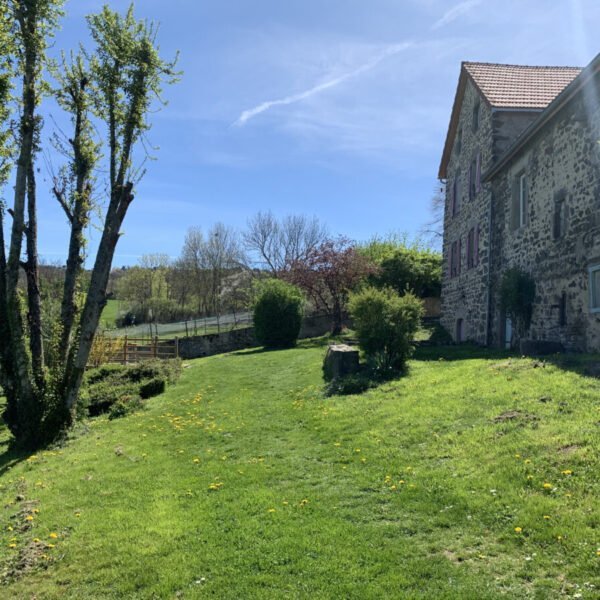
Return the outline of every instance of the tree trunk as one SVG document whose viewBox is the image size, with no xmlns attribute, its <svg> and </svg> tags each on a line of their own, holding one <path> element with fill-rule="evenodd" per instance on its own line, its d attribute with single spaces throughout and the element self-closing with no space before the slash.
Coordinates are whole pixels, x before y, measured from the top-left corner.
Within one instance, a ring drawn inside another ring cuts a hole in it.
<svg viewBox="0 0 600 600">
<path fill-rule="evenodd" d="M 123 189 L 115 191 L 120 196 L 112 199 L 108 211 L 104 229 L 93 270 L 87 296 L 80 323 L 79 343 L 77 348 L 70 353 L 64 381 L 65 399 L 65 408 L 68 413 L 68 418 L 72 419 L 83 377 L 102 311 L 106 303 L 106 291 L 115 249 L 120 235 L 120 228 L 129 205 L 133 199 L 132 191 L 132 184 L 128 183 Z"/>
<path fill-rule="evenodd" d="M 342 333 L 343 326 L 342 307 L 339 299 L 335 296 L 334 300 L 332 318 L 333 316 L 332 333 L 334 335 L 338 335 Z"/>
<path fill-rule="evenodd" d="M 39 280 L 39 265 L 37 249 L 37 220 L 36 197 L 36 186 L 33 162 L 30 161 L 27 177 L 27 197 L 28 221 L 26 232 L 27 262 L 24 264 L 27 282 L 29 335 L 32 369 L 35 383 L 37 387 L 37 393 L 44 393 L 44 360 L 42 326 L 41 299 Z"/>
</svg>

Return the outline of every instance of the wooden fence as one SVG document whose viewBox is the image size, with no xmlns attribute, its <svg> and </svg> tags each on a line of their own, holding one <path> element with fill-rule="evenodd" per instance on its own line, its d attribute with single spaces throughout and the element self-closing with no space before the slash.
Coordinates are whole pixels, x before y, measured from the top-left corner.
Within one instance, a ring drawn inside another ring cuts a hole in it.
<svg viewBox="0 0 600 600">
<path fill-rule="evenodd" d="M 94 341 L 94 346 L 90 357 L 89 366 L 97 366 L 108 363 L 118 363 L 122 364 L 135 363 L 146 360 L 179 358 L 179 339 L 141 338 L 133 338 L 126 336 L 119 338 L 107 338 L 103 336 L 97 336 Z"/>
</svg>

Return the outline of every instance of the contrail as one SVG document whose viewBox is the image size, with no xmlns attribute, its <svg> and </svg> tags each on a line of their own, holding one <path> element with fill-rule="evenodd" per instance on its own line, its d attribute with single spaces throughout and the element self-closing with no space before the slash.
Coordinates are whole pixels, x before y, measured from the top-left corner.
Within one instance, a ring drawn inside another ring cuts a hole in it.
<svg viewBox="0 0 600 600">
<path fill-rule="evenodd" d="M 445 14 L 432 25 L 431 30 L 436 30 L 450 23 L 469 11 L 477 5 L 481 4 L 482 0 L 465 0 L 447 11 Z"/>
<path fill-rule="evenodd" d="M 279 99 L 264 102 L 253 108 L 242 112 L 240 117 L 232 124 L 236 126 L 242 126 L 256 116 L 276 106 L 289 105 L 303 100 L 323 91 L 334 87 L 347 80 L 355 77 L 374 68 L 385 59 L 389 57 L 397 54 L 413 45 L 410 41 L 405 43 L 390 45 L 374 59 L 349 72 L 330 80 L 315 86 L 305 91 Z"/>
</svg>

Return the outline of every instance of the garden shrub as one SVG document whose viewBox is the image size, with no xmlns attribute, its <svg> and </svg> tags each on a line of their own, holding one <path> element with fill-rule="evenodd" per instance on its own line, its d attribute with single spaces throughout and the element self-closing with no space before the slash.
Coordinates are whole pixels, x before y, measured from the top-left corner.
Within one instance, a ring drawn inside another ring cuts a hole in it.
<svg viewBox="0 0 600 600">
<path fill-rule="evenodd" d="M 161 394 L 165 392 L 166 386 L 166 382 L 164 378 L 157 377 L 150 380 L 146 382 L 141 384 L 139 388 L 139 393 L 142 399 L 147 399 Z"/>
<path fill-rule="evenodd" d="M 533 310 L 533 305 L 535 297 L 535 283 L 531 276 L 518 268 L 511 268 L 504 272 L 501 283 L 500 293 L 501 305 L 507 316 L 511 318 L 521 336 L 530 326 Z"/>
<path fill-rule="evenodd" d="M 109 420 L 112 420 L 124 417 L 140 409 L 144 406 L 142 399 L 139 395 L 126 395 L 113 404 L 108 414 Z"/>
<path fill-rule="evenodd" d="M 374 287 L 368 287 L 350 296 L 349 306 L 357 338 L 371 368 L 377 377 L 385 377 L 401 371 L 412 353 L 414 336 L 419 327 L 423 311 L 423 303 L 411 293 L 400 296 L 390 288 L 378 289 Z"/>
<path fill-rule="evenodd" d="M 107 380 L 89 387 L 86 391 L 84 398 L 89 415 L 93 417 L 108 412 L 113 404 L 117 402 L 124 396 L 137 394 L 139 389 L 139 385 L 135 383 L 131 382 L 117 384 Z"/>
<path fill-rule="evenodd" d="M 429 341 L 432 345 L 442 346 L 443 345 L 449 345 L 453 343 L 453 339 L 450 333 L 440 323 L 436 323 L 433 328 L 430 336 Z"/>
<path fill-rule="evenodd" d="M 298 338 L 302 322 L 304 299 L 299 289 L 294 285 L 275 279 L 270 279 L 258 283 L 256 293 L 253 315 L 256 338 L 259 343 L 269 348 L 293 347 Z"/>
<path fill-rule="evenodd" d="M 124 397 L 137 396 L 144 398 L 149 398 L 165 392 L 167 383 L 174 383 L 180 375 L 182 368 L 180 359 L 174 360 L 154 360 L 126 366 L 120 365 L 107 365 L 87 371 L 80 395 L 80 410 L 87 410 L 88 416 L 96 416 L 110 411 L 112 407 Z"/>
<path fill-rule="evenodd" d="M 375 386 L 377 382 L 367 373 L 357 373 L 333 379 L 329 381 L 325 388 L 325 393 L 327 396 L 360 394 Z"/>
</svg>

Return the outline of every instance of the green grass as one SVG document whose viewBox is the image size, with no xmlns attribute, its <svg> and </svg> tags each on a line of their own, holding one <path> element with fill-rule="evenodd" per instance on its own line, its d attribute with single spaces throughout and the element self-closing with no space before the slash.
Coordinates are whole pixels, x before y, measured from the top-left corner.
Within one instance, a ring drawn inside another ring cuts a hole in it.
<svg viewBox="0 0 600 600">
<path fill-rule="evenodd" d="M 4 598 L 416 598 L 439 599 L 597 597 L 600 586 L 599 380 L 579 374 L 582 359 L 573 359 L 565 366 L 460 348 L 441 352 L 433 348 L 420 350 L 406 377 L 361 395 L 323 399 L 321 378 L 322 342 L 303 342 L 297 349 L 275 352 L 247 351 L 192 361 L 178 384 L 149 402 L 147 411 L 111 423 L 101 417 L 62 448 L 23 459 L 7 451 L 0 463 L 0 573 L 4 573 Z"/>
<path fill-rule="evenodd" d="M 119 301 L 114 299 L 109 299 L 106 305 L 103 310 L 101 317 L 101 328 L 108 329 L 112 329 L 116 327 L 116 320 L 119 315 Z"/>
</svg>

